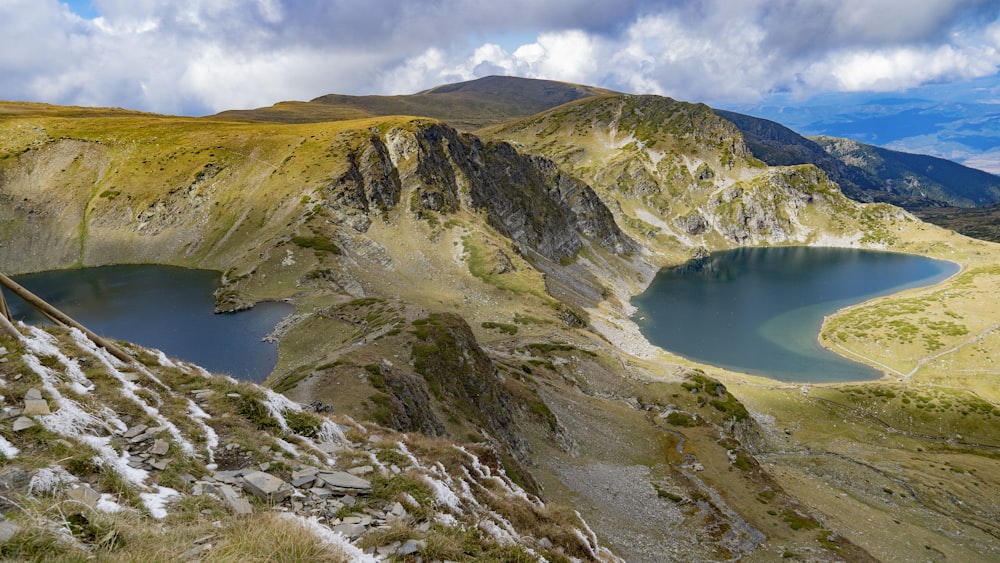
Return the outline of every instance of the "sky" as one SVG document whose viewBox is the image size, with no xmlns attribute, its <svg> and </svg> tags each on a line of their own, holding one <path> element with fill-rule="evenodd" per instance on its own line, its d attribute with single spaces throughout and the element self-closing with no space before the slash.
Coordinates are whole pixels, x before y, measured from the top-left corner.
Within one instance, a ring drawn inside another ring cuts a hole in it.
<svg viewBox="0 0 1000 563">
<path fill-rule="evenodd" d="M 624 92 L 657 94 L 724 107 L 773 102 L 796 103 L 835 93 L 917 93 L 928 87 L 957 95 L 975 83 L 980 100 L 1000 101 L 1000 2 L 991 0 L 169 0 L 0 0 L 0 99 L 125 108 L 180 115 L 205 115 L 223 110 L 266 106 L 284 100 L 307 100 L 326 94 L 400 94 L 494 74 L 551 79 L 600 86 Z"/>
</svg>

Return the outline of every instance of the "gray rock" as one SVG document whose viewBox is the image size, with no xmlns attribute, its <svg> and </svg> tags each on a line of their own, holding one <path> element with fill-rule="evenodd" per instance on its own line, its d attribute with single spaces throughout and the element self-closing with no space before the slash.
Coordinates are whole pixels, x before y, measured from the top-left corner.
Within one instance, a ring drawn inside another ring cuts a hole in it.
<svg viewBox="0 0 1000 563">
<path fill-rule="evenodd" d="M 406 541 L 396 552 L 396 555 L 405 556 L 414 554 L 426 549 L 426 542 L 422 540 L 411 540 Z"/>
<path fill-rule="evenodd" d="M 23 416 L 21 416 L 15 420 L 12 426 L 13 431 L 18 432 L 32 427 L 36 425 L 35 422 L 28 418 Z"/>
<path fill-rule="evenodd" d="M 43 399 L 41 392 L 36 388 L 30 388 L 25 395 L 25 400 L 39 400 Z"/>
<path fill-rule="evenodd" d="M 218 489 L 224 501 L 228 504 L 235 514 L 239 516 L 253 514 L 253 509 L 249 502 L 234 489 L 230 485 L 221 484 Z"/>
<path fill-rule="evenodd" d="M 322 487 L 314 487 L 309 490 L 311 495 L 315 498 L 320 499 L 327 498 L 333 495 L 333 492 L 326 488 Z"/>
<path fill-rule="evenodd" d="M 156 439 L 150 451 L 151 454 L 160 456 L 164 455 L 168 452 L 169 448 L 169 444 L 167 441 L 160 439 Z"/>
<path fill-rule="evenodd" d="M 100 494 L 92 489 L 89 485 L 83 484 L 69 490 L 67 494 L 69 498 L 78 502 L 85 504 L 91 508 L 95 508 L 100 498 Z"/>
<path fill-rule="evenodd" d="M 140 424 L 127 430 L 122 436 L 127 439 L 130 439 L 141 434 L 147 430 L 148 426 L 144 424 Z"/>
<path fill-rule="evenodd" d="M 243 488 L 262 501 L 272 504 L 279 503 L 290 496 L 294 491 L 293 487 L 283 480 L 275 476 L 259 471 L 254 471 L 243 476 L 244 480 L 243 484 Z"/>
<path fill-rule="evenodd" d="M 293 480 L 298 479 L 309 476 L 315 477 L 318 473 L 319 469 L 312 467 L 303 467 L 303 468 L 296 470 L 291 473 L 291 477 Z"/>
<path fill-rule="evenodd" d="M 358 524 L 341 524 L 333 527 L 334 532 L 338 532 L 351 539 L 355 539 L 363 534 L 366 530 L 365 526 Z"/>
<path fill-rule="evenodd" d="M 336 492 L 340 492 L 362 494 L 369 494 L 371 491 L 371 482 L 346 472 L 338 472 L 326 473 L 322 472 L 318 475 L 320 480 L 326 483 L 329 488 Z"/>
<path fill-rule="evenodd" d="M 291 481 L 291 485 L 297 488 L 302 488 L 311 484 L 316 481 L 316 475 L 308 475 L 297 478 Z"/>
<path fill-rule="evenodd" d="M 8 543 L 21 529 L 21 527 L 14 523 L 8 520 L 0 522 L 0 544 Z"/>
<path fill-rule="evenodd" d="M 356 467 L 348 469 L 348 473 L 355 475 L 365 475 L 374 471 L 373 467 L 369 465 L 364 466 Z"/>
<path fill-rule="evenodd" d="M 51 413 L 47 401 L 44 399 L 29 399 L 25 399 L 25 405 L 22 414 L 25 416 L 46 415 Z"/>
<path fill-rule="evenodd" d="M 344 449 L 341 445 L 336 443 L 330 442 L 326 442 L 317 444 L 317 448 L 322 452 L 331 455 L 338 453 Z"/>
</svg>

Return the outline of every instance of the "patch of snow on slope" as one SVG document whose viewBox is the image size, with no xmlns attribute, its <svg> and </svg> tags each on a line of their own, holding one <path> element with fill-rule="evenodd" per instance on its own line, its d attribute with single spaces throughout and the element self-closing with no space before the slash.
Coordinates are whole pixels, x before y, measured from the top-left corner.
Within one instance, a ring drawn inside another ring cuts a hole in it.
<svg viewBox="0 0 1000 563">
<path fill-rule="evenodd" d="M 192 420 L 196 422 L 205 434 L 205 438 L 208 463 L 214 463 L 214 452 L 219 444 L 219 440 L 218 435 L 213 428 L 204 422 L 212 417 L 191 400 L 187 398 L 188 406 L 188 412 Z"/>
<path fill-rule="evenodd" d="M 456 512 L 461 513 L 460 500 L 456 494 L 446 485 L 441 481 L 427 475 L 421 475 L 422 480 L 430 487 L 435 498 L 438 502 L 449 507 Z"/>
<path fill-rule="evenodd" d="M 156 492 L 150 493 L 141 493 L 140 496 L 144 505 L 153 518 L 160 519 L 165 518 L 168 514 L 166 509 L 166 505 L 172 498 L 181 496 L 179 492 L 173 489 L 167 487 L 163 487 L 156 485 Z"/>
<path fill-rule="evenodd" d="M 7 439 L 0 435 L 0 453 L 8 460 L 15 458 L 19 454 L 19 449 L 12 445 Z"/>
<path fill-rule="evenodd" d="M 77 478 L 58 466 L 50 466 L 50 467 L 38 469 L 31 478 L 28 485 L 28 494 L 51 494 L 70 484 L 77 482 Z"/>
<path fill-rule="evenodd" d="M 126 510 L 126 508 L 116 502 L 111 494 L 107 493 L 100 494 L 100 496 L 96 504 L 96 510 L 107 513 L 118 513 Z"/>
</svg>

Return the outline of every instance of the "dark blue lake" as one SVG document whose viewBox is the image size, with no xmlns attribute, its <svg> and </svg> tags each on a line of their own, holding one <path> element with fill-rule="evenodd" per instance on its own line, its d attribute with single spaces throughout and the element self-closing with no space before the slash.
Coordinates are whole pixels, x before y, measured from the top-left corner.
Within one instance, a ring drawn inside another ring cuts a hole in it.
<svg viewBox="0 0 1000 563">
<path fill-rule="evenodd" d="M 123 265 L 36 273 L 13 277 L 17 282 L 99 335 L 162 350 L 167 356 L 195 363 L 214 373 L 225 373 L 240 379 L 262 382 L 273 369 L 277 360 L 277 344 L 260 341 L 294 308 L 284 303 L 261 303 L 250 310 L 229 314 L 214 314 L 213 292 L 219 287 L 219 272 L 150 265 Z M 34 310 L 19 298 L 4 290 L 14 317 L 32 324 L 45 322 Z"/>
<path fill-rule="evenodd" d="M 820 347 L 817 339 L 824 317 L 844 307 L 875 297 L 941 281 L 959 270 L 956 264 L 912 255 L 839 248 L 796 247 L 747 248 L 715 253 L 701 261 L 661 271 L 647 290 L 632 300 L 638 311 L 633 317 L 644 335 L 652 344 L 690 359 L 736 371 L 796 382 L 827 382 L 868 380 L 880 377 L 881 372 Z"/>
</svg>

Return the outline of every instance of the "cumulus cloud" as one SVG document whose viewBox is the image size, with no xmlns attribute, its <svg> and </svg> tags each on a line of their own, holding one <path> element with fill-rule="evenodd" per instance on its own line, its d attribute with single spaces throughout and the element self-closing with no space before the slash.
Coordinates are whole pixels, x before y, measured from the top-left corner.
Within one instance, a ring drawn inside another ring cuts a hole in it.
<svg viewBox="0 0 1000 563">
<path fill-rule="evenodd" d="M 715 103 L 753 102 L 778 91 L 804 97 L 823 91 L 890 91 L 930 83 L 995 75 L 1000 67 L 1000 4 L 991 0 L 709 0 L 698 1 L 512 0 L 502 3 L 491 0 L 372 0 L 364 4 L 351 0 L 92 0 L 99 17 L 87 20 L 56 0 L 0 0 L 0 98 L 94 105 L 113 105 L 171 113 L 201 114 L 232 108 L 261 106 L 288 99 L 308 99 L 328 93 L 410 93 L 444 83 L 497 74 L 553 79 Z"/>
</svg>

